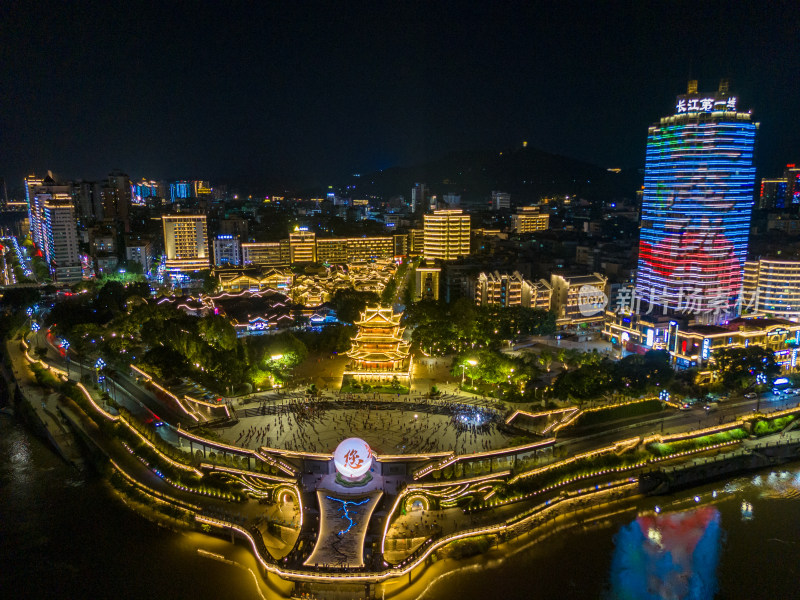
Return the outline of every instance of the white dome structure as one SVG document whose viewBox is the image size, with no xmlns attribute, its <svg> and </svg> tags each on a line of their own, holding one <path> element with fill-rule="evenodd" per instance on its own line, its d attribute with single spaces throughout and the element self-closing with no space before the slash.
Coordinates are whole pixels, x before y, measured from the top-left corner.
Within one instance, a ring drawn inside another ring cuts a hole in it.
<svg viewBox="0 0 800 600">
<path fill-rule="evenodd" d="M 337 472 L 344 478 L 351 481 L 356 480 L 364 476 L 370 469 L 372 465 L 372 452 L 368 444 L 364 441 L 358 438 L 348 438 L 339 443 L 333 455 L 334 463 Z"/>
</svg>

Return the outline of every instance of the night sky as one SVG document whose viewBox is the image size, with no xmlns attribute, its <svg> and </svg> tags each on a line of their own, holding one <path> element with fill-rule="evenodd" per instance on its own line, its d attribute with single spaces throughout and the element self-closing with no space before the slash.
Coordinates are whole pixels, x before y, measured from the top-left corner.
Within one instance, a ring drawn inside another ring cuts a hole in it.
<svg viewBox="0 0 800 600">
<path fill-rule="evenodd" d="M 423 3 L 213 2 L 60 2 L 51 4 L 6 0 L 0 6 L 0 172 L 14 189 L 27 172 L 52 170 L 66 178 L 100 178 L 116 167 L 136 178 L 198 178 L 256 187 L 275 180 L 291 185 L 340 182 L 348 174 L 427 160 L 454 149 L 505 149 L 526 140 L 532 146 L 610 167 L 642 166 L 648 125 L 671 112 L 690 75 L 700 80 L 700 90 L 715 91 L 720 77 L 730 77 L 741 108 L 752 108 L 761 125 L 756 160 L 762 175 L 778 175 L 786 162 L 800 162 L 800 4 L 796 2 L 630 2 Z"/>
</svg>

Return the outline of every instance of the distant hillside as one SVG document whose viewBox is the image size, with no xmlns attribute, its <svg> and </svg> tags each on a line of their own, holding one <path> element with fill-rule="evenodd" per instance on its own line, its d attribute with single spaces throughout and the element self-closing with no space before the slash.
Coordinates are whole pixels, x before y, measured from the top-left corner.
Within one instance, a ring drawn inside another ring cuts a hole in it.
<svg viewBox="0 0 800 600">
<path fill-rule="evenodd" d="M 548 153 L 532 148 L 519 148 L 508 152 L 469 151 L 455 152 L 433 161 L 410 167 L 396 167 L 351 178 L 347 185 L 356 185 L 355 196 L 373 194 L 385 197 L 401 194 L 410 199 L 411 188 L 417 182 L 425 183 L 434 195 L 452 192 L 462 194 L 462 201 L 477 202 L 489 197 L 493 189 L 511 193 L 513 203 L 522 204 L 537 201 L 540 197 L 557 194 L 577 195 L 593 201 L 624 197 L 632 198 L 641 183 L 641 175 L 634 169 L 614 174 L 601 167 L 573 159 Z"/>
</svg>

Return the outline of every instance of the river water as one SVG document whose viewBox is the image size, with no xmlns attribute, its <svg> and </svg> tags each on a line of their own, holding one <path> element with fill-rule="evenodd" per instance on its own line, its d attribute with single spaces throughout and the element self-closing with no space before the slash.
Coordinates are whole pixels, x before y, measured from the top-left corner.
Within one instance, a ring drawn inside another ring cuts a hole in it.
<svg viewBox="0 0 800 600">
<path fill-rule="evenodd" d="M 760 472 L 670 496 L 646 499 L 613 515 L 533 544 L 522 539 L 499 553 L 464 561 L 438 564 L 415 585 L 417 596 L 431 600 L 541 599 L 716 599 L 797 598 L 800 557 L 800 464 L 785 469 Z M 256 564 L 246 549 L 215 538 L 192 533 L 177 533 L 155 526 L 126 507 L 98 476 L 76 473 L 19 423 L 0 415 L 0 589 L 6 598 L 191 598 L 195 600 L 234 598 L 244 600 L 270 598 L 286 587 L 272 581 L 258 587 L 252 573 Z M 210 559 L 206 551 L 233 560 L 235 564 Z"/>
</svg>

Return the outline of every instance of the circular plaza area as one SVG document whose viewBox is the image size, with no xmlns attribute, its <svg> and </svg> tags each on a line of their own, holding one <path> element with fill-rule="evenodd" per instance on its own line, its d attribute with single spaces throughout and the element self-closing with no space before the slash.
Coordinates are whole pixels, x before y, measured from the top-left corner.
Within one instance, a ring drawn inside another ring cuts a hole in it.
<svg viewBox="0 0 800 600">
<path fill-rule="evenodd" d="M 236 409 L 236 423 L 218 432 L 226 443 L 253 450 L 262 447 L 301 452 L 331 453 L 343 438 L 358 437 L 366 441 L 377 455 L 397 455 L 423 453 L 454 452 L 458 454 L 468 454 L 510 446 L 513 435 L 504 426 L 501 412 L 491 408 L 470 404 L 456 397 L 431 400 L 413 397 L 371 398 L 324 397 L 318 398 L 295 395 L 275 399 L 256 401 Z"/>
</svg>

